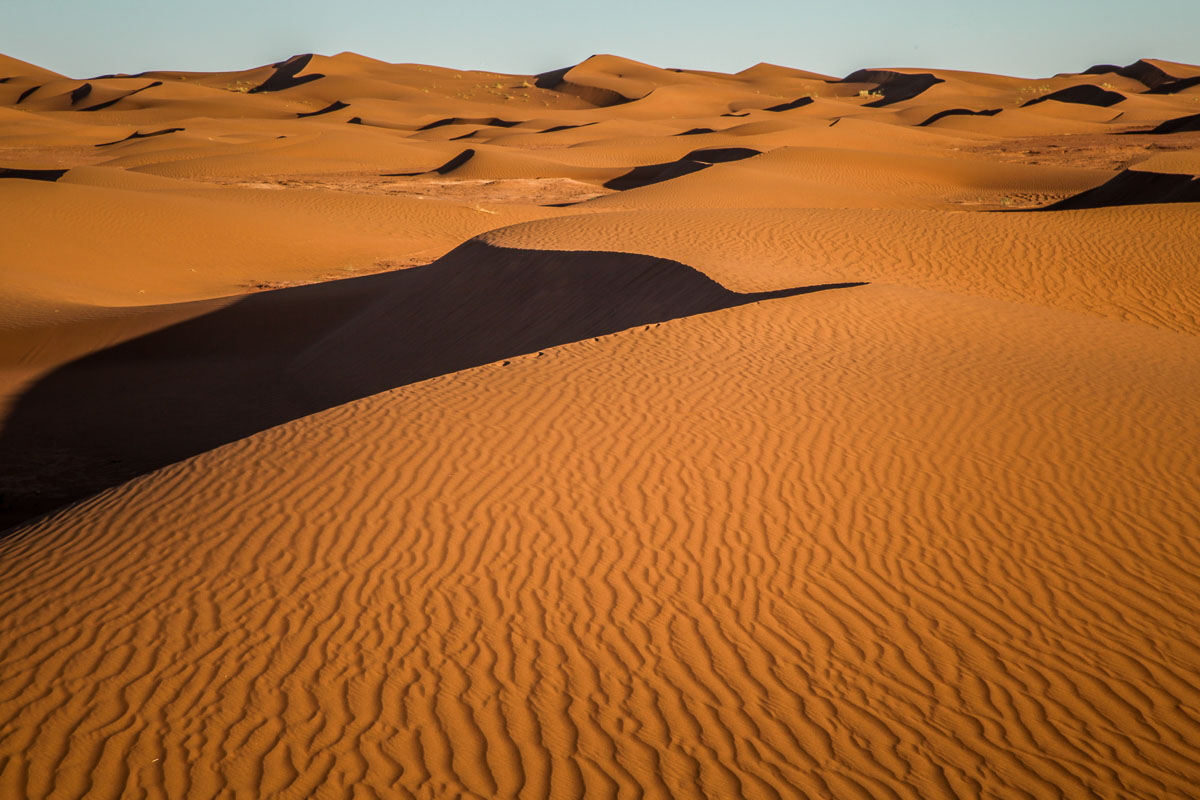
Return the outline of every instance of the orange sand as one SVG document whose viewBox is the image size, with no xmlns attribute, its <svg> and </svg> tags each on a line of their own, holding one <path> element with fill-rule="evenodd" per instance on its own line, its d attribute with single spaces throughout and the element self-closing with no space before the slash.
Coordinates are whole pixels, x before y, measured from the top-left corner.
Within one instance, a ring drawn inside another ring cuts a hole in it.
<svg viewBox="0 0 1200 800">
<path fill-rule="evenodd" d="M 1036 81 L 942 70 L 870 69 L 839 79 L 762 63 L 734 75 L 659 68 L 606 55 L 540 77 L 461 72 L 339 54 L 226 73 L 156 73 L 75 80 L 0 56 L 0 693 L 0 797 L 343 797 L 1186 798 L 1200 795 L 1200 123 L 1200 67 L 1150 60 Z"/>
</svg>

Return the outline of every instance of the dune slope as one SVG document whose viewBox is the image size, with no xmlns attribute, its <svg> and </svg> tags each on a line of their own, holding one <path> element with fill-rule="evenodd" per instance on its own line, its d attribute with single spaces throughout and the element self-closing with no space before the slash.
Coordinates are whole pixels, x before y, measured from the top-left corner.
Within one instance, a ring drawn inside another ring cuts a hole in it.
<svg viewBox="0 0 1200 800">
<path fill-rule="evenodd" d="M 8 688 L 5 787 L 17 793 L 70 795 L 93 783 L 124 793 L 155 786 L 177 794 L 339 795 L 351 785 L 417 796 L 561 796 L 577 794 L 942 797 L 1019 794 L 1186 796 L 1198 778 L 1196 549 L 1186 536 L 1198 526 L 1193 338 L 1105 321 L 899 288 L 862 287 L 734 308 L 435 379 L 291 423 L 132 482 L 27 530 L 4 544 L 5 675 Z M 1048 350 L 1041 341 L 1068 333 L 1075 345 Z M 53 760 L 24 761 L 20 752 L 55 753 Z"/>
</svg>

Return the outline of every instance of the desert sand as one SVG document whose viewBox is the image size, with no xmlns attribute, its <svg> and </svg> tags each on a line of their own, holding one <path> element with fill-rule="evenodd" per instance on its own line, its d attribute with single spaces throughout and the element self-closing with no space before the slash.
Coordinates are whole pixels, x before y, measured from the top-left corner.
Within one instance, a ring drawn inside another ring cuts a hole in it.
<svg viewBox="0 0 1200 800">
<path fill-rule="evenodd" d="M 343 55 L 305 55 L 237 73 L 156 72 L 74 79 L 0 55 L 0 798 L 309 797 L 1194 798 L 1200 786 L 1200 67 L 1149 59 L 1034 80 L 945 70 L 870 67 L 840 78 L 764 63 L 734 74 L 660 68 L 608 55 L 539 76 L 462 71 Z"/>
</svg>

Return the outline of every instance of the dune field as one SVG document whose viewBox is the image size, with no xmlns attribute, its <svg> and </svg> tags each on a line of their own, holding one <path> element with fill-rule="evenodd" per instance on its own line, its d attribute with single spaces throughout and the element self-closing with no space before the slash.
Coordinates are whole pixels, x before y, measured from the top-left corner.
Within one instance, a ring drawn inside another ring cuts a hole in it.
<svg viewBox="0 0 1200 800">
<path fill-rule="evenodd" d="M 300 56 L 238 73 L 155 72 L 76 79 L 0 57 L 0 798 L 1200 798 L 1200 67 L 1150 59 L 1036 79 L 940 70 L 870 67 L 840 78 L 764 63 L 733 74 L 656 67 L 606 54 L 541 76 L 458 71 L 345 54 Z"/>
</svg>

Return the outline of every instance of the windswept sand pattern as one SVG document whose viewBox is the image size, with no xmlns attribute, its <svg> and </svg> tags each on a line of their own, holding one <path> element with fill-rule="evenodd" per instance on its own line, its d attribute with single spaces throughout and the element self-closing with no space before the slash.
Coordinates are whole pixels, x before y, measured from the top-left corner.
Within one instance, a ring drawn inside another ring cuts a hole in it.
<svg viewBox="0 0 1200 800">
<path fill-rule="evenodd" d="M 136 481 L 31 527 L 3 545 L 3 794 L 15 796 L 351 796 L 365 791 L 379 796 L 1188 797 L 1200 777 L 1199 554 L 1189 532 L 1200 528 L 1193 338 L 1101 320 L 908 289 L 868 286 L 777 300 L 661 324 L 428 381 L 287 424 Z M 1061 335 L 1086 344 L 1047 350 L 1038 340 Z"/>
</svg>

